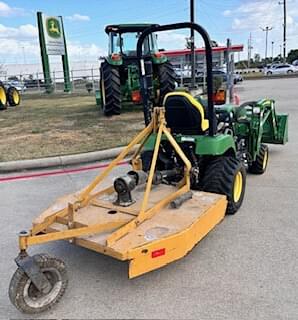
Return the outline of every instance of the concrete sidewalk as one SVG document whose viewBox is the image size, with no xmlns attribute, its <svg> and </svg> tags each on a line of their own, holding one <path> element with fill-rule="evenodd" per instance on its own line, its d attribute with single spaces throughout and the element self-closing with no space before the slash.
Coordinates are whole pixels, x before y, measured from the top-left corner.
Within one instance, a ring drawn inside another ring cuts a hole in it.
<svg viewBox="0 0 298 320">
<path fill-rule="evenodd" d="M 85 153 L 70 155 L 50 157 L 37 159 L 28 160 L 24 160 L 4 162 L 0 162 L 0 173 L 5 173 L 26 170 L 39 169 L 57 167 L 80 164 L 97 161 L 106 160 L 114 158 L 120 154 L 120 152 L 126 147 L 117 147 L 117 148 Z M 136 146 L 131 150 L 130 155 L 134 150 L 138 147 Z"/>
</svg>

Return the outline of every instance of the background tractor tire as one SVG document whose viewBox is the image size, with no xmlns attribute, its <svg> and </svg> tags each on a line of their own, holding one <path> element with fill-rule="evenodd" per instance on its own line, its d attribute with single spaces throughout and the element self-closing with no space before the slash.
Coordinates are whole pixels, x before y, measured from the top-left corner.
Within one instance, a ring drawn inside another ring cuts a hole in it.
<svg viewBox="0 0 298 320">
<path fill-rule="evenodd" d="M 31 314 L 39 313 L 48 310 L 60 300 L 66 289 L 68 281 L 65 264 L 59 259 L 43 254 L 38 254 L 33 257 L 39 266 L 41 270 L 46 276 L 52 285 L 52 288 L 50 292 L 46 294 L 40 292 L 34 285 L 30 279 L 22 269 L 18 267 L 12 278 L 9 287 L 9 297 L 12 303 L 16 308 L 24 313 Z"/>
<path fill-rule="evenodd" d="M 20 104 L 21 99 L 19 91 L 14 87 L 9 87 L 7 90 L 7 100 L 10 106 L 16 106 Z"/>
<path fill-rule="evenodd" d="M 170 62 L 166 62 L 158 66 L 158 70 L 159 88 L 159 105 L 162 105 L 163 101 L 164 98 L 167 93 L 170 92 L 174 91 L 176 86 L 176 75 L 173 67 L 171 63 Z"/>
<path fill-rule="evenodd" d="M 210 161 L 206 166 L 203 172 L 203 176 L 202 176 L 199 189 L 203 191 L 215 193 L 222 194 L 227 196 L 228 204 L 226 214 L 235 214 L 241 206 L 244 197 L 246 181 L 246 171 L 242 163 L 238 160 L 232 157 L 228 157 L 222 156 L 223 157 L 218 157 Z"/>
<path fill-rule="evenodd" d="M 251 173 L 258 174 L 263 174 L 266 170 L 268 162 L 269 154 L 269 150 L 267 145 L 263 144 L 261 144 L 260 149 L 260 151 L 256 158 L 256 160 L 252 162 L 253 163 L 249 166 L 249 170 Z"/>
<path fill-rule="evenodd" d="M 101 64 L 100 73 L 101 76 L 100 81 L 101 98 L 103 111 L 106 116 L 119 115 L 121 112 L 121 95 L 120 76 L 118 68 L 112 66 L 105 61 Z"/>
<path fill-rule="evenodd" d="M 0 110 L 6 109 L 7 107 L 7 100 L 6 91 L 4 86 L 0 84 Z"/>
</svg>

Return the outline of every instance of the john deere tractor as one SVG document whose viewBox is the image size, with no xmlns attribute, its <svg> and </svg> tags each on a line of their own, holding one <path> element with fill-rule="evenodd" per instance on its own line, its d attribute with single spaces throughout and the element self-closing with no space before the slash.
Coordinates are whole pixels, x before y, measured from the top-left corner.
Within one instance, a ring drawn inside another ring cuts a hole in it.
<svg viewBox="0 0 298 320">
<path fill-rule="evenodd" d="M 156 25 L 148 24 L 122 24 L 120 25 L 108 25 L 105 30 L 109 37 L 109 52 L 105 60 L 101 65 L 100 72 L 100 84 L 102 107 L 104 114 L 108 116 L 116 114 L 120 114 L 122 101 L 130 101 L 134 103 L 141 103 L 141 99 L 139 79 L 139 71 L 138 60 L 136 54 L 136 45 L 139 37 L 144 30 L 149 27 Z M 161 103 L 166 93 L 173 91 L 175 88 L 175 72 L 167 57 L 160 52 L 157 45 L 157 35 L 154 32 L 146 37 L 143 46 L 144 60 L 152 62 L 152 89 L 149 96 L 154 99 L 157 104 Z"/>
<path fill-rule="evenodd" d="M 13 86 L 8 85 L 4 85 L 0 80 L 0 110 L 6 109 L 8 105 L 12 107 L 20 104 L 20 94 L 17 89 Z"/>
<path fill-rule="evenodd" d="M 288 140 L 288 114 L 276 114 L 274 99 L 263 99 L 256 101 L 250 101 L 238 106 L 230 104 L 214 105 L 214 96 L 212 76 L 212 52 L 211 43 L 207 32 L 199 25 L 186 22 L 175 24 L 159 26 L 153 26 L 143 31 L 137 43 L 137 53 L 141 71 L 140 78 L 142 99 L 144 107 L 144 116 L 146 125 L 152 124 L 152 113 L 159 112 L 159 119 L 153 121 L 154 128 L 158 128 L 161 122 L 168 128 L 173 136 L 172 140 L 165 134 L 161 134 L 157 129 L 142 143 L 143 151 L 140 157 L 142 169 L 147 172 L 151 169 L 152 161 L 156 160 L 155 170 L 161 173 L 160 178 L 165 184 L 179 184 L 185 173 L 185 164 L 182 156 L 175 151 L 173 147 L 175 143 L 180 147 L 186 157 L 191 162 L 190 179 L 192 188 L 198 190 L 226 195 L 228 202 L 226 214 L 234 214 L 240 207 L 244 198 L 246 175 L 247 171 L 256 174 L 263 174 L 267 168 L 269 153 L 267 144 L 285 144 Z M 166 93 L 162 105 L 156 106 L 150 96 L 150 85 L 152 81 L 151 62 L 144 59 L 143 47 L 146 37 L 155 32 L 173 30 L 191 28 L 200 33 L 204 40 L 206 51 L 207 79 L 207 99 L 203 96 L 194 97 L 187 92 L 177 91 Z M 154 157 L 155 145 L 160 138 L 158 154 Z"/>
</svg>

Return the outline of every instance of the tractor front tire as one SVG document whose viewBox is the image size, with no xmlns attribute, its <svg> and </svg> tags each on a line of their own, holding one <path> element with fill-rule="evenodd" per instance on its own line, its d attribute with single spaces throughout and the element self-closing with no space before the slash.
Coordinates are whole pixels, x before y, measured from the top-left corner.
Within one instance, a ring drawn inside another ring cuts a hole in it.
<svg viewBox="0 0 298 320">
<path fill-rule="evenodd" d="M 119 115 L 121 112 L 121 95 L 120 76 L 118 68 L 111 65 L 105 61 L 101 64 L 100 73 L 101 77 L 100 80 L 101 100 L 103 112 L 105 116 Z"/>
<path fill-rule="evenodd" d="M 268 162 L 269 154 L 269 150 L 267 145 L 263 144 L 261 144 L 259 153 L 256 157 L 256 160 L 252 162 L 250 166 L 249 167 L 249 171 L 254 174 L 263 174 L 266 170 Z"/>
<path fill-rule="evenodd" d="M 202 176 L 199 189 L 208 192 L 221 194 L 226 195 L 228 203 L 226 211 L 226 214 L 235 214 L 241 206 L 244 197 L 246 181 L 246 171 L 242 163 L 238 160 L 232 157 L 224 156 L 212 159 L 206 166 L 203 172 L 203 176 Z"/>
<path fill-rule="evenodd" d="M 7 101 L 6 90 L 4 86 L 2 85 L 0 85 L 0 110 L 6 109 L 7 107 Z"/>
<path fill-rule="evenodd" d="M 10 106 L 15 106 L 19 105 L 21 100 L 19 91 L 14 87 L 9 87 L 7 90 L 7 100 Z"/>
<path fill-rule="evenodd" d="M 166 94 L 175 90 L 176 84 L 176 75 L 173 67 L 171 63 L 170 62 L 166 62 L 158 66 L 158 70 L 159 88 L 159 97 L 158 102 L 159 100 L 159 105 L 162 105 L 164 98 Z"/>
<path fill-rule="evenodd" d="M 67 287 L 68 281 L 66 269 L 64 262 L 58 259 L 45 254 L 40 254 L 33 256 L 33 257 L 36 262 L 51 284 L 52 288 L 49 293 L 43 293 L 38 290 L 24 271 L 20 268 L 17 269 L 12 278 L 9 287 L 9 299 L 16 308 L 24 313 L 30 314 L 34 314 L 46 311 L 59 302 Z"/>
</svg>

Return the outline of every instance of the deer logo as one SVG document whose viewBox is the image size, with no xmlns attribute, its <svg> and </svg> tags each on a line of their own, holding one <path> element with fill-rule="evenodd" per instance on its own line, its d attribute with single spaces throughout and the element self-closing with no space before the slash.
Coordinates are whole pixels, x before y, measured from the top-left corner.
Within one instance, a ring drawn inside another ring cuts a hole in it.
<svg viewBox="0 0 298 320">
<path fill-rule="evenodd" d="M 50 37 L 55 38 L 60 38 L 61 36 L 61 31 L 60 24 L 58 19 L 52 17 L 52 18 L 47 19 L 47 32 Z"/>
</svg>

